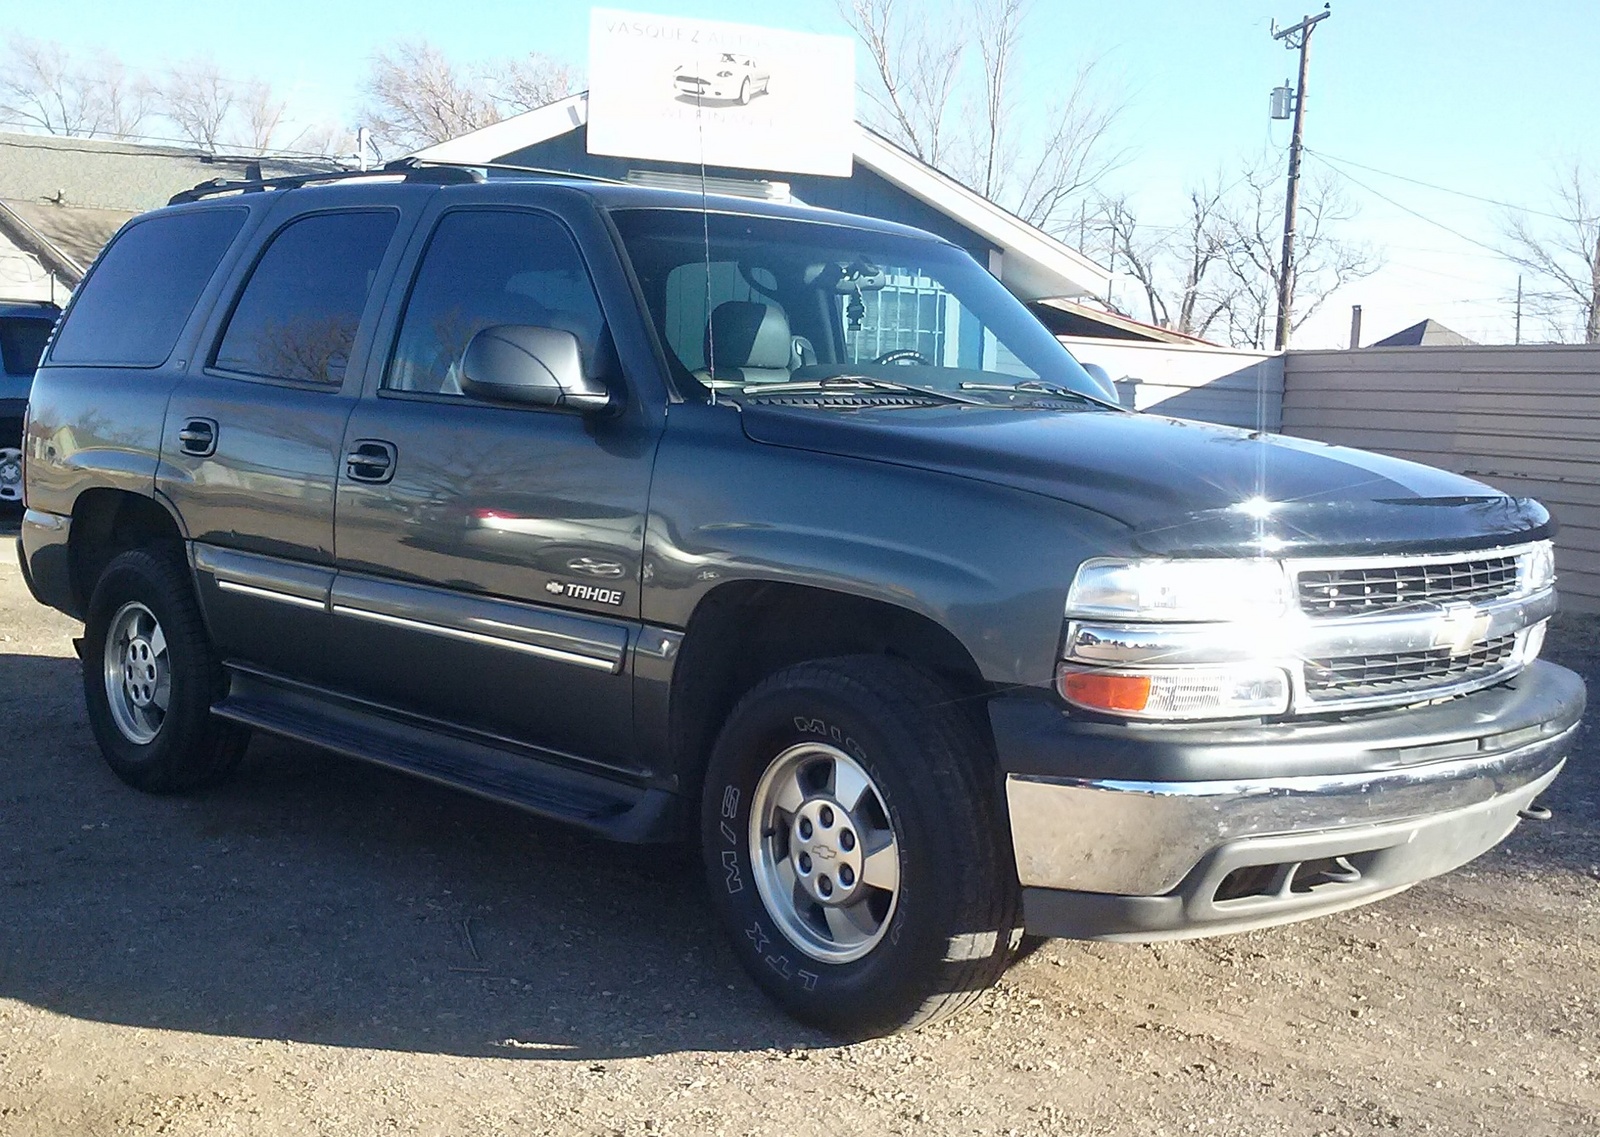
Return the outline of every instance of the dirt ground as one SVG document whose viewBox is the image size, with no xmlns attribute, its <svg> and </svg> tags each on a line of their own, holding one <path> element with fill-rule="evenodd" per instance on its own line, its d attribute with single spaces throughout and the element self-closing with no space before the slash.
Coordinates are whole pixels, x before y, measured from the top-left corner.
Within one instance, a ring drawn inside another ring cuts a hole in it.
<svg viewBox="0 0 1600 1137">
<path fill-rule="evenodd" d="M 747 982 L 715 932 L 693 862 L 602 844 L 504 808 L 302 747 L 257 740 L 241 777 L 224 789 L 186 800 L 143 797 L 118 783 L 99 759 L 84 719 L 70 622 L 31 603 L 6 550 L 0 591 L 0 1135 L 119 1134 L 745 1134 L 940 1133 L 1011 1134 L 1595 1134 L 1600 1128 L 1600 791 L 1591 735 L 1547 797 L 1555 820 L 1525 827 L 1473 866 L 1366 909 L 1284 929 L 1155 947 L 1048 942 L 965 1017 L 923 1033 L 841 1048 L 779 1016 Z M 1546 654 L 1600 678 L 1600 620 L 1563 618 Z"/>
</svg>

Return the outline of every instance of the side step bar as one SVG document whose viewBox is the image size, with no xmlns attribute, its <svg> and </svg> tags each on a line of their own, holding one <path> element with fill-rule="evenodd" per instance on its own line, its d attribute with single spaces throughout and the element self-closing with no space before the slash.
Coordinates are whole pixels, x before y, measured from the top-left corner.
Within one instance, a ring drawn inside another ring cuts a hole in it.
<svg viewBox="0 0 1600 1137">
<path fill-rule="evenodd" d="M 567 767 L 531 748 L 513 750 L 474 738 L 411 722 L 364 703 L 239 668 L 231 668 L 231 693 L 212 707 L 213 714 L 236 723 L 407 773 L 590 830 L 614 840 L 638 843 L 677 840 L 684 834 L 688 822 L 681 797 L 661 789 L 638 787 Z"/>
</svg>

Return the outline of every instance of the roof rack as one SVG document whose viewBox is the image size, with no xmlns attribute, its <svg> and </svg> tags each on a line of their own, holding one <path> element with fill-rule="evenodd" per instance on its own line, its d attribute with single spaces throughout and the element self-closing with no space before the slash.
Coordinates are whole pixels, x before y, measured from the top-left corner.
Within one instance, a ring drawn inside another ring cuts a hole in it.
<svg viewBox="0 0 1600 1137">
<path fill-rule="evenodd" d="M 173 205 L 197 201 L 215 195 L 239 192 L 259 192 L 271 189 L 292 189 L 315 183 L 351 180 L 366 178 L 391 178 L 401 174 L 405 182 L 442 185 L 482 182 L 486 178 L 475 169 L 456 165 L 437 165 L 425 163 L 409 157 L 395 160 L 379 168 L 367 170 L 334 170 L 279 177 L 228 181 L 220 178 L 205 182 L 173 195 L 166 204 Z"/>
</svg>

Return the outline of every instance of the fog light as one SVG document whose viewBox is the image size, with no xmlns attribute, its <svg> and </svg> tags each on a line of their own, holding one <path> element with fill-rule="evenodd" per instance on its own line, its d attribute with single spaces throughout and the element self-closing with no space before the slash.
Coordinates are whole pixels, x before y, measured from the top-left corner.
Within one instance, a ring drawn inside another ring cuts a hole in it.
<svg viewBox="0 0 1600 1137">
<path fill-rule="evenodd" d="M 1175 668 L 1132 671 L 1062 666 L 1058 675 L 1058 690 L 1070 704 L 1090 710 L 1130 717 L 1167 720 L 1263 716 L 1287 713 L 1290 700 L 1290 679 L 1284 669 L 1252 663 L 1228 666 Z"/>
</svg>

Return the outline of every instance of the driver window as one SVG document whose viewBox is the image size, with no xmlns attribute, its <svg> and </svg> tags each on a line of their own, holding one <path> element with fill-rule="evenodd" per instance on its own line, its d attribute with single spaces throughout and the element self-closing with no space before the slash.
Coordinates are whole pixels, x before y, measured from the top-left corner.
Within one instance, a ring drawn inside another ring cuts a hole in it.
<svg viewBox="0 0 1600 1137">
<path fill-rule="evenodd" d="M 461 210 L 446 214 L 433 232 L 409 297 L 384 387 L 389 390 L 464 397 L 459 381 L 459 363 L 471 337 L 485 327 L 509 324 L 559 328 L 576 334 L 586 363 L 594 365 L 603 332 L 603 316 L 592 284 L 573 239 L 556 220 L 536 213 L 486 210 Z"/>
</svg>

